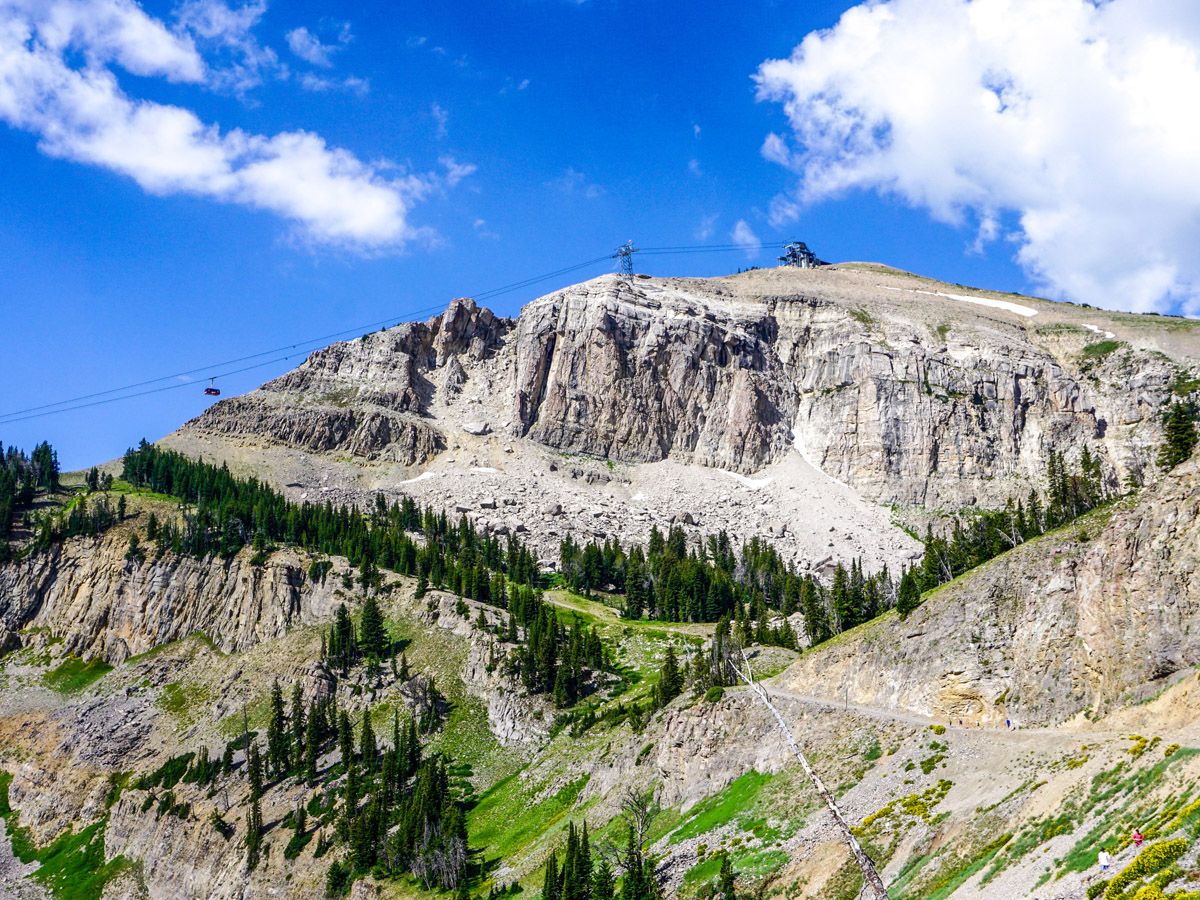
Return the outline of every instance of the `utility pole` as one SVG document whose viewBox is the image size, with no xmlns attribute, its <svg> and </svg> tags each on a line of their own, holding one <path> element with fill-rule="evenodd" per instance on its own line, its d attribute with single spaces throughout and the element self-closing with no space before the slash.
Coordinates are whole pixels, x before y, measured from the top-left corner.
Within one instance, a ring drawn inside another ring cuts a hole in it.
<svg viewBox="0 0 1200 900">
<path fill-rule="evenodd" d="M 633 254 L 638 252 L 631 239 L 623 245 L 617 248 L 611 257 L 619 261 L 620 269 L 622 274 L 627 277 L 633 277 Z"/>
<path fill-rule="evenodd" d="M 745 666 L 745 672 L 734 666 L 739 677 L 746 683 L 773 715 L 790 748 L 818 793 L 823 799 L 843 834 L 844 839 L 864 877 L 864 894 L 874 897 L 878 900 L 889 900 L 887 890 L 873 862 L 863 849 L 841 812 L 832 793 L 828 790 L 807 760 L 781 715 L 762 686 L 754 681 L 752 669 L 745 652 L 740 650 Z"/>
</svg>

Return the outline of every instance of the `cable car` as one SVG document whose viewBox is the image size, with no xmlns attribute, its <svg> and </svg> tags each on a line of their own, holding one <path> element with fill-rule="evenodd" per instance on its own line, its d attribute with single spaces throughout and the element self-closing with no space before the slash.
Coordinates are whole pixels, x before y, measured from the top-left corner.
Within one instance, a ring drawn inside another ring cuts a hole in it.
<svg viewBox="0 0 1200 900">
<path fill-rule="evenodd" d="M 204 389 L 203 393 L 207 396 L 214 396 L 212 397 L 220 396 L 221 392 L 219 388 L 215 387 L 215 378 L 210 380 L 209 385 Z"/>
</svg>

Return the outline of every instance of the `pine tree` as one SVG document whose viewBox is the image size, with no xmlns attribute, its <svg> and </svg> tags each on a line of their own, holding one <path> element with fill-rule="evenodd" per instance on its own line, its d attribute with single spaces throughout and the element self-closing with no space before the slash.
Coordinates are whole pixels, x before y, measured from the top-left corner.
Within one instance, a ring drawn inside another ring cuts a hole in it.
<svg viewBox="0 0 1200 900">
<path fill-rule="evenodd" d="M 561 886 L 560 875 L 557 863 L 557 854 L 552 850 L 545 864 L 543 884 L 541 896 L 542 900 L 560 900 L 560 890 Z"/>
<path fill-rule="evenodd" d="M 630 827 L 626 848 L 622 858 L 624 875 L 621 881 L 620 900 L 649 900 L 650 895 L 646 881 L 645 862 L 641 849 L 637 844 L 634 828 Z"/>
<path fill-rule="evenodd" d="M 277 678 L 272 685 L 270 704 L 271 709 L 267 732 L 267 744 L 269 768 L 275 777 L 282 777 L 290 770 L 289 735 L 286 725 L 282 693 Z"/>
<path fill-rule="evenodd" d="M 352 726 L 346 710 L 340 710 L 338 724 L 338 737 L 341 763 L 348 769 L 354 759 Z"/>
<path fill-rule="evenodd" d="M 905 572 L 901 579 L 898 592 L 896 609 L 901 619 L 905 619 L 921 603 L 921 592 L 914 571 L 910 569 Z"/>
<path fill-rule="evenodd" d="M 377 744 L 371 722 L 370 709 L 364 710 L 360 744 L 360 756 L 365 773 L 371 774 L 375 769 L 377 760 Z"/>
<path fill-rule="evenodd" d="M 1158 455 L 1158 465 L 1165 470 L 1169 470 L 1191 457 L 1198 440 L 1196 427 L 1197 411 L 1195 405 L 1189 402 L 1173 401 L 1164 416 L 1164 440 Z"/>
<path fill-rule="evenodd" d="M 388 645 L 388 640 L 382 613 L 378 603 L 374 596 L 370 595 L 365 600 L 361 616 L 361 622 L 359 636 L 359 645 L 362 652 L 368 659 L 378 662 L 385 658 Z"/>
<path fill-rule="evenodd" d="M 738 900 L 735 888 L 735 875 L 729 855 L 726 852 L 723 856 L 718 881 L 717 899 L 722 900 Z"/>
<path fill-rule="evenodd" d="M 615 880 L 611 867 L 606 859 L 601 857 L 595 869 L 593 876 L 590 900 L 614 900 Z"/>
<path fill-rule="evenodd" d="M 251 806 L 247 813 L 245 845 L 246 849 L 246 865 L 248 871 L 254 871 L 259 863 L 262 843 L 262 822 L 261 805 L 259 799 L 255 798 L 251 802 Z"/>
<path fill-rule="evenodd" d="M 246 862 L 248 871 L 253 871 L 259 863 L 261 850 L 263 826 L 260 801 L 263 785 L 263 766 L 256 741 L 249 746 L 247 767 L 250 786 L 249 794 L 250 808 L 247 813 L 247 822 L 245 844 L 247 853 Z"/>
<path fill-rule="evenodd" d="M 678 666 L 673 644 L 668 644 L 663 664 L 661 668 L 656 693 L 657 704 L 661 707 L 665 706 L 681 693 L 683 685 L 683 678 Z"/>
</svg>

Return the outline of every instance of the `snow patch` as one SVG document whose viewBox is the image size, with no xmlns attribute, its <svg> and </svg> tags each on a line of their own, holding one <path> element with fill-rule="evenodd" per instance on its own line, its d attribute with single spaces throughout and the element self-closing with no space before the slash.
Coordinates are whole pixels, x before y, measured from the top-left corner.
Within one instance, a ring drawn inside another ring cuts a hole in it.
<svg viewBox="0 0 1200 900">
<path fill-rule="evenodd" d="M 481 474 L 493 474 L 499 472 L 498 468 L 490 467 L 473 467 L 471 470 L 472 473 Z"/>
<path fill-rule="evenodd" d="M 1083 327 L 1099 335 L 1101 335 L 1106 339 L 1114 339 L 1115 335 L 1113 332 L 1102 329 L 1089 323 L 1083 323 Z"/>
<path fill-rule="evenodd" d="M 435 473 L 431 471 L 426 471 L 413 478 L 398 482 L 399 485 L 405 485 L 420 482 L 435 477 Z"/>
<path fill-rule="evenodd" d="M 990 298 L 915 289 L 907 289 L 885 286 L 885 289 L 900 292 L 905 292 L 935 296 L 1011 312 L 1024 317 L 1033 317 L 1039 313 L 1036 309 L 1007 301 Z"/>
<path fill-rule="evenodd" d="M 769 477 L 755 479 L 747 477 L 737 473 L 721 470 L 726 475 L 732 478 L 748 488 L 754 490 L 761 489 L 771 483 L 773 479 Z"/>
</svg>

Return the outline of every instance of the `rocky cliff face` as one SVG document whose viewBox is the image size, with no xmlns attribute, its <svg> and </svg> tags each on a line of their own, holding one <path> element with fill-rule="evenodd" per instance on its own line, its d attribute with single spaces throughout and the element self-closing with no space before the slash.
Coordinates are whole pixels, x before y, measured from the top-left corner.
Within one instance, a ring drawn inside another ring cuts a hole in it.
<svg viewBox="0 0 1200 900">
<path fill-rule="evenodd" d="M 1146 471 L 1172 381 L 1200 358 L 1200 335 L 1187 325 L 954 288 L 879 268 L 788 269 L 706 280 L 603 277 L 533 301 L 516 320 L 500 319 L 468 300 L 456 300 L 444 315 L 320 350 L 298 369 L 252 393 L 217 403 L 182 434 L 422 466 L 458 443 L 463 431 L 634 465 L 667 460 L 748 475 L 799 452 L 828 476 L 845 482 L 870 501 L 941 507 L 1003 502 L 1009 492 L 1040 476 L 1050 449 L 1073 455 L 1086 442 L 1106 460 L 1113 481 Z"/>
<path fill-rule="evenodd" d="M 114 665 L 157 646 L 201 631 L 224 652 L 247 650 L 263 640 L 279 636 L 294 624 L 328 621 L 337 605 L 332 578 L 324 584 L 309 581 L 299 557 L 287 550 L 275 554 L 263 566 L 251 566 L 247 551 L 227 561 L 216 559 L 200 560 L 168 554 L 158 561 L 137 562 L 126 560 L 127 536 L 120 528 L 100 538 L 71 540 L 15 564 L 0 567 L 0 630 L 15 632 L 24 627 L 46 628 L 65 641 L 68 650 L 86 658 L 99 657 Z"/>
<path fill-rule="evenodd" d="M 892 616 L 869 624 L 796 663 L 783 681 L 788 690 L 800 695 L 910 711 L 971 723 L 996 724 L 1010 718 L 1024 724 L 1055 723 L 1081 714 L 1100 715 L 1146 696 L 1200 662 L 1200 577 L 1200 467 L 1195 460 L 1176 469 L 1139 497 L 1022 546 L 932 594 L 905 622 Z"/>
</svg>

